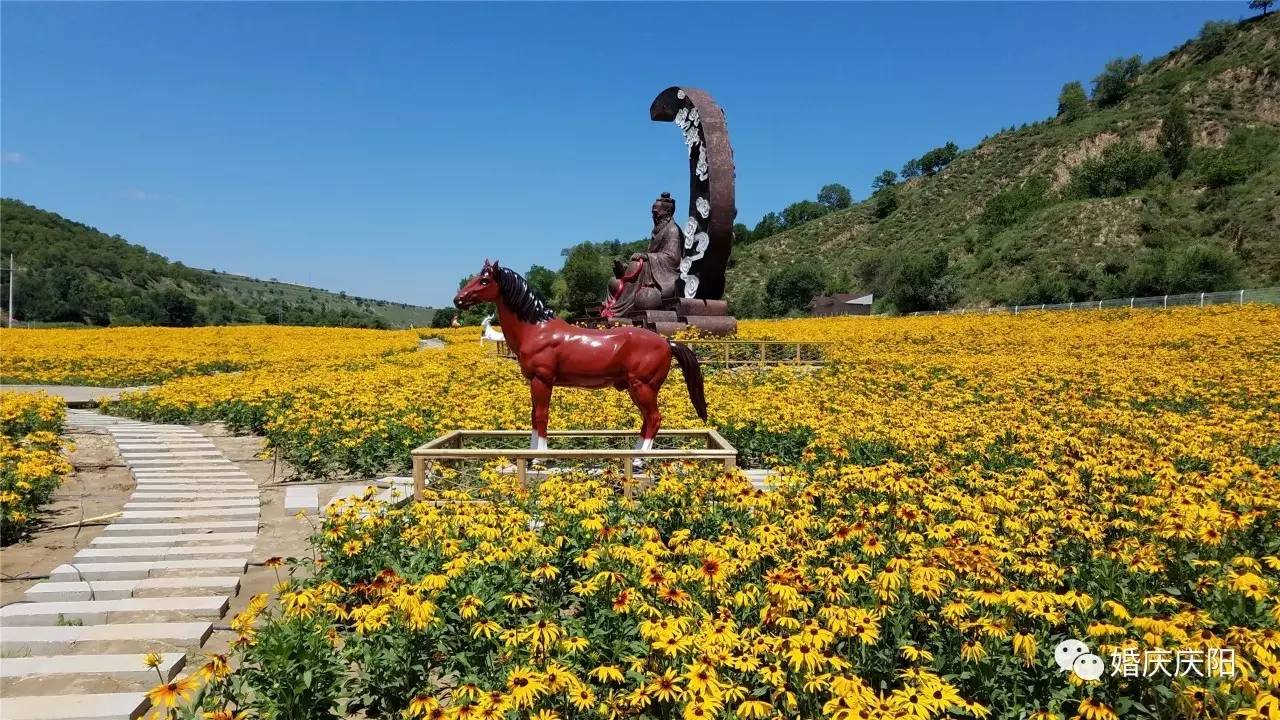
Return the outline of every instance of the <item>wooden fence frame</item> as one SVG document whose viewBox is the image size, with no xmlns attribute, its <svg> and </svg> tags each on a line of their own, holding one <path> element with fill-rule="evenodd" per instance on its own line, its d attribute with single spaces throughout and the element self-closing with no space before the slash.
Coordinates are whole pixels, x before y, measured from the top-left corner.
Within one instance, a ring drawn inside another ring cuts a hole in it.
<svg viewBox="0 0 1280 720">
<path fill-rule="evenodd" d="M 705 439 L 706 449 L 681 448 L 629 449 L 500 449 L 463 447 L 466 440 L 477 438 L 529 438 L 531 432 L 522 430 L 454 430 L 416 448 L 411 452 L 415 500 L 422 500 L 425 489 L 426 462 L 430 461 L 514 459 L 518 480 L 523 484 L 527 482 L 528 462 L 532 460 L 573 460 L 596 459 L 622 461 L 628 493 L 634 482 L 632 460 L 711 460 L 722 462 L 726 471 L 732 472 L 737 467 L 737 450 L 713 428 L 659 430 L 658 437 L 700 437 Z M 547 439 L 573 437 L 608 437 L 639 438 L 636 430 L 550 430 Z"/>
</svg>

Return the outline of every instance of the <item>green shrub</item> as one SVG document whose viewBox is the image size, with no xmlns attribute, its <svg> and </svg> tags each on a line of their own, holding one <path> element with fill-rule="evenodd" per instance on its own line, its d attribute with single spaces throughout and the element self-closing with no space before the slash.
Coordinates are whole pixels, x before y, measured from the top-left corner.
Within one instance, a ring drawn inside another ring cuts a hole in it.
<svg viewBox="0 0 1280 720">
<path fill-rule="evenodd" d="M 1173 293 L 1204 292 L 1232 289 L 1239 286 L 1239 260 L 1227 249 L 1216 243 L 1202 242 L 1185 247 L 1173 253 L 1165 264 L 1165 280 L 1166 292 Z"/>
<path fill-rule="evenodd" d="M 1218 189 L 1243 182 L 1264 167 L 1268 159 L 1280 146 L 1280 139 L 1274 131 L 1261 128 L 1247 128 L 1234 131 L 1221 149 L 1205 151 L 1196 162 L 1199 172 L 1208 188 Z"/>
<path fill-rule="evenodd" d="M 979 219 L 980 223 L 995 231 L 1017 224 L 1037 210 L 1048 205 L 1048 183 L 1042 178 L 1033 178 L 1019 186 L 998 193 L 987 203 Z"/>
<path fill-rule="evenodd" d="M 1137 143 L 1125 141 L 1112 144 L 1099 157 L 1087 160 L 1075 169 L 1072 175 L 1071 193 L 1077 197 L 1094 198 L 1121 196 L 1143 187 L 1163 171 L 1165 164 L 1161 154 L 1145 150 Z"/>
</svg>

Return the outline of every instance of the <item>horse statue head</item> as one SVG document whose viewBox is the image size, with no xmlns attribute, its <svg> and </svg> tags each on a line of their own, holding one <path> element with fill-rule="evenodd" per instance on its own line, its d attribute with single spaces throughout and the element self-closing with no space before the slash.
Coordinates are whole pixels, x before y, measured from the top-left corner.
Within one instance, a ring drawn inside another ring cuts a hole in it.
<svg viewBox="0 0 1280 720">
<path fill-rule="evenodd" d="M 499 264 L 496 260 L 491 263 L 486 259 L 481 272 L 469 280 L 466 284 L 456 295 L 453 302 L 456 307 L 464 310 L 480 303 L 489 302 L 495 302 L 500 296 L 500 269 Z"/>
<path fill-rule="evenodd" d="M 491 263 L 486 260 L 481 272 L 469 280 L 454 298 L 454 305 L 460 309 L 466 309 L 480 303 L 493 302 L 499 307 L 499 318 L 504 318 L 502 312 L 510 312 L 515 320 L 529 324 L 538 325 L 554 318 L 555 314 L 522 275 L 508 268 L 500 267 L 496 260 Z"/>
</svg>

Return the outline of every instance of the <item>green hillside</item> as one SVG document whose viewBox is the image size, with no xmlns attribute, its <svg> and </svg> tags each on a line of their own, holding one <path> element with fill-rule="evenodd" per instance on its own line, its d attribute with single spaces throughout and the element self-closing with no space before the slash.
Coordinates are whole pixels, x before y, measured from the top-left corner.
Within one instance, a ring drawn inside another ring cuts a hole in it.
<svg viewBox="0 0 1280 720">
<path fill-rule="evenodd" d="M 13 199 L 0 199 L 0 245 L 7 265 L 9 253 L 16 255 L 15 307 L 17 321 L 34 324 L 62 323 L 92 325 L 181 325 L 253 323 L 363 327 L 430 326 L 433 309 L 347 295 L 309 287 L 186 267 L 124 240 Z M 0 297 L 7 298 L 9 278 L 7 271 L 0 280 Z"/>
<path fill-rule="evenodd" d="M 889 172 L 884 189 L 868 200 L 763 238 L 760 227 L 736 248 L 728 285 L 731 305 L 739 317 L 793 311 L 776 303 L 780 290 L 800 284 L 830 291 L 873 290 L 884 308 L 903 311 L 963 305 L 1056 302 L 1280 284 L 1280 15 L 1238 23 L 1210 23 L 1197 39 L 1145 65 L 1137 58 L 1114 62 L 1100 75 L 1088 100 L 1079 85 L 1064 87 L 1062 111 L 1056 117 L 1021 128 L 1001 131 L 951 158 L 939 148 L 903 169 L 914 177 L 904 181 Z"/>
</svg>

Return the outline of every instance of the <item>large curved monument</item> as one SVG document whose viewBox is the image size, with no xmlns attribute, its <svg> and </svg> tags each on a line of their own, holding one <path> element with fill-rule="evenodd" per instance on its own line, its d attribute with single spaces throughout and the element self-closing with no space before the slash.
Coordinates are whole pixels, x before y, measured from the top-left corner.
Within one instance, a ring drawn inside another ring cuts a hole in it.
<svg viewBox="0 0 1280 720">
<path fill-rule="evenodd" d="M 723 300 L 726 272 L 733 242 L 733 226 L 737 211 L 735 201 L 735 166 L 724 113 L 707 92 L 695 88 L 669 87 L 658 95 L 650 106 L 651 120 L 674 123 L 681 131 L 688 153 L 690 184 L 686 219 L 682 226 L 674 220 L 675 200 L 666 192 L 653 205 L 654 228 L 648 251 L 615 263 L 615 278 L 610 282 L 608 296 L 600 312 L 605 319 L 646 326 L 668 335 L 689 324 L 711 334 L 729 334 L 736 331 L 736 321 L 728 316 L 727 303 Z M 676 263 L 672 248 L 678 243 L 680 259 Z"/>
</svg>

